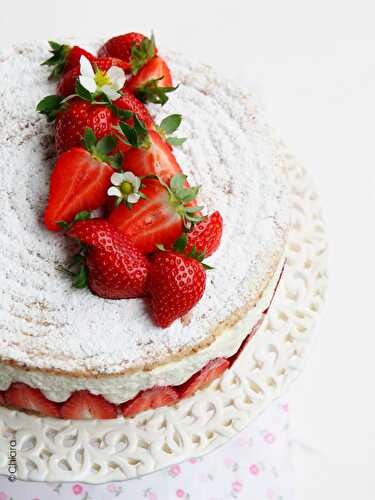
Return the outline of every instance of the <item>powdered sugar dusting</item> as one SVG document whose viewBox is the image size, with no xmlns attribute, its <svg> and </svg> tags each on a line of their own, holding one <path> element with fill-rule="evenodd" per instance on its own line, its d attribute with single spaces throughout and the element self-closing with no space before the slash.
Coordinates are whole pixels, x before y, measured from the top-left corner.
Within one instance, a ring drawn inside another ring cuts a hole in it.
<svg viewBox="0 0 375 500">
<path fill-rule="evenodd" d="M 209 66 L 192 64 L 177 54 L 167 53 L 167 58 L 176 82 L 182 83 L 163 108 L 153 106 L 152 111 L 158 123 L 167 114 L 181 112 L 185 118 L 178 134 L 189 138 L 181 149 L 176 149 L 177 158 L 192 183 L 201 185 L 201 201 L 212 210 L 220 209 L 224 220 L 224 233 L 221 247 L 208 262 L 216 268 L 208 274 L 206 294 L 193 311 L 190 323 L 177 322 L 165 330 L 155 327 L 150 319 L 147 303 L 142 300 L 109 301 L 96 297 L 86 290 L 75 290 L 57 267 L 67 259 L 71 243 L 63 237 L 48 232 L 42 225 L 42 216 L 47 197 L 50 172 L 53 165 L 52 128 L 35 111 L 36 104 L 43 96 L 54 93 L 54 85 L 46 80 L 47 72 L 39 63 L 46 56 L 47 44 L 31 44 L 0 52 L 0 71 L 5 84 L 0 92 L 0 356 L 34 367 L 60 369 L 66 371 L 88 370 L 100 373 L 115 373 L 165 359 L 206 340 L 220 323 L 249 301 L 254 301 L 271 276 L 283 251 L 286 232 L 289 220 L 288 197 L 277 152 L 273 148 L 268 128 L 252 97 L 217 76 Z"/>
</svg>

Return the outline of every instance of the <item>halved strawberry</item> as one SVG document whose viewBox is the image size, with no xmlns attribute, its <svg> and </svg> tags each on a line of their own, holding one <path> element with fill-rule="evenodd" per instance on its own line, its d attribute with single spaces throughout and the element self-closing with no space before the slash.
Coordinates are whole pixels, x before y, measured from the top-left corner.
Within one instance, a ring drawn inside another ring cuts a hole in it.
<svg viewBox="0 0 375 500">
<path fill-rule="evenodd" d="M 84 258 L 88 271 L 88 285 L 92 292 L 99 296 L 110 299 L 117 299 L 141 297 L 145 295 L 146 282 L 150 266 L 149 262 L 134 245 L 130 239 L 107 221 L 99 218 L 97 219 L 83 220 L 76 222 L 67 234 L 72 237 L 77 239 L 85 246 Z"/>
<path fill-rule="evenodd" d="M 107 156 L 108 146 L 113 148 L 116 141 L 112 136 L 106 136 L 96 143 L 96 139 L 91 129 L 87 129 L 85 140 L 88 151 L 82 147 L 75 147 L 65 152 L 58 158 L 51 176 L 48 203 L 44 216 L 44 221 L 49 230 L 59 230 L 58 222 L 63 221 L 69 224 L 79 212 L 95 210 L 106 203 L 107 191 L 111 183 L 111 177 L 114 170 L 109 164 L 112 160 Z"/>
<path fill-rule="evenodd" d="M 195 225 L 192 231 L 188 234 L 188 238 L 186 250 L 186 253 L 190 253 L 194 246 L 198 253 L 204 252 L 205 257 L 211 256 L 217 249 L 220 243 L 223 229 L 223 221 L 219 211 L 215 211 L 214 213 Z"/>
<path fill-rule="evenodd" d="M 176 390 L 169 386 L 161 387 L 156 386 L 150 389 L 140 392 L 136 397 L 122 405 L 122 412 L 125 417 L 130 417 L 140 412 L 164 406 L 168 406 L 177 402 L 179 398 Z"/>
<path fill-rule="evenodd" d="M 116 406 L 107 401 L 101 396 L 92 394 L 84 389 L 73 393 L 67 401 L 61 406 L 61 417 L 65 419 L 113 419 L 117 417 L 117 410 Z"/>
<path fill-rule="evenodd" d="M 150 130 L 148 133 L 149 141 L 144 147 L 134 148 L 124 155 L 123 168 L 125 171 L 130 170 L 137 176 L 154 175 L 158 175 L 163 181 L 168 182 L 175 175 L 183 172 L 175 157 L 170 147 L 160 136 L 157 132 Z"/>
<path fill-rule="evenodd" d="M 181 233 L 186 224 L 201 220 L 195 213 L 203 207 L 192 207 L 187 205 L 196 197 L 199 188 L 195 187 L 191 188 L 184 187 L 187 178 L 182 174 L 177 174 L 172 179 L 169 186 L 156 180 L 146 179 L 142 191 L 145 199 L 141 199 L 129 209 L 126 205 L 122 203 L 113 210 L 108 218 L 109 222 L 117 227 L 129 237 L 140 251 L 145 254 L 151 253 L 156 250 L 156 245 L 161 244 L 167 246 L 171 245 Z"/>
<path fill-rule="evenodd" d="M 168 98 L 167 94 L 177 89 L 177 87 L 173 87 L 172 76 L 167 64 L 161 57 L 156 56 L 143 66 L 136 75 L 129 79 L 126 85 L 126 88 L 133 93 L 143 102 L 150 102 L 160 104 L 164 104 L 167 102 Z"/>
<path fill-rule="evenodd" d="M 152 58 L 156 55 L 157 51 L 153 36 L 148 38 L 139 33 L 133 32 L 113 37 L 109 40 L 99 49 L 98 54 L 99 57 L 114 57 L 123 60 L 128 66 L 127 71 L 135 74 Z"/>
<path fill-rule="evenodd" d="M 53 69 L 50 75 L 50 78 L 56 78 L 70 70 L 79 64 L 81 56 L 85 56 L 89 61 L 93 61 L 96 57 L 94 55 L 82 48 L 76 45 L 72 46 L 65 44 L 61 44 L 49 40 L 52 56 L 41 64 L 44 65 L 53 66 Z"/>
<path fill-rule="evenodd" d="M 179 395 L 181 399 L 192 396 L 197 391 L 203 389 L 209 385 L 213 380 L 221 376 L 230 365 L 229 361 L 224 358 L 216 358 L 216 359 L 209 361 L 199 372 L 195 374 L 186 382 L 177 388 Z"/>
<path fill-rule="evenodd" d="M 80 74 L 80 65 L 78 64 L 62 75 L 58 84 L 57 90 L 58 94 L 64 96 L 64 97 L 72 95 L 75 93 L 76 85 L 77 80 Z M 100 72 L 105 73 L 113 66 L 117 66 L 125 71 L 127 69 L 127 65 L 119 59 L 110 57 L 104 58 L 98 58 L 91 61 L 92 65 L 95 70 L 100 70 Z"/>
<path fill-rule="evenodd" d="M 39 389 L 32 388 L 22 383 L 14 383 L 4 394 L 6 404 L 15 408 L 25 410 L 36 412 L 43 416 L 58 417 L 60 416 L 59 408 L 58 404 L 48 400 L 41 392 Z"/>
</svg>

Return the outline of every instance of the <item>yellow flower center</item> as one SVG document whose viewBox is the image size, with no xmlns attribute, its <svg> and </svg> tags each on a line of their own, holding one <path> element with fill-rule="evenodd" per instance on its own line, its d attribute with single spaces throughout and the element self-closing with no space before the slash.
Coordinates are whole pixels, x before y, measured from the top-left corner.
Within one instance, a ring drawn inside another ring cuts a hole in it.
<svg viewBox="0 0 375 500">
<path fill-rule="evenodd" d="M 120 187 L 121 192 L 125 195 L 129 195 L 129 194 L 133 193 L 133 187 L 131 183 L 127 181 L 123 181 Z"/>
<path fill-rule="evenodd" d="M 95 74 L 95 81 L 98 87 L 100 88 L 106 85 L 112 86 L 112 83 L 110 79 L 107 75 L 108 74 L 100 70 L 97 70 Z"/>
</svg>

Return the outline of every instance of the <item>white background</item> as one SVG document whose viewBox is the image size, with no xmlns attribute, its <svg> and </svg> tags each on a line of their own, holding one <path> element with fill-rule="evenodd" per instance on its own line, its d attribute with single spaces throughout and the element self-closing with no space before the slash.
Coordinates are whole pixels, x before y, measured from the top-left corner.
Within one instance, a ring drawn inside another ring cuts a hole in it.
<svg viewBox="0 0 375 500">
<path fill-rule="evenodd" d="M 295 460 L 298 483 L 298 500 L 375 500 L 375 415 L 374 364 L 375 334 L 372 313 L 374 309 L 374 277 L 375 105 L 375 7 L 373 1 L 305 0 L 252 1 L 240 0 L 131 1 L 33 0 L 2 0 L 0 15 L 0 44 L 32 39 L 55 39 L 74 34 L 82 37 L 154 30 L 160 45 L 172 47 L 214 65 L 223 73 L 252 85 L 266 106 L 270 120 L 315 177 L 323 202 L 330 235 L 330 279 L 329 298 L 325 315 L 322 319 L 314 349 L 303 374 L 292 389 L 290 397 L 296 440 L 305 444 L 295 448 Z"/>
</svg>

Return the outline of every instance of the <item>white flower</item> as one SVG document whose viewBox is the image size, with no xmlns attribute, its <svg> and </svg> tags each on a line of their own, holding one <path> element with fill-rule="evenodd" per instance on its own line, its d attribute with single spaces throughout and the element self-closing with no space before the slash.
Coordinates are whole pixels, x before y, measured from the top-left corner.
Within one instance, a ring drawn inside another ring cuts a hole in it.
<svg viewBox="0 0 375 500">
<path fill-rule="evenodd" d="M 139 191 L 141 185 L 141 181 L 139 177 L 135 176 L 132 172 L 128 171 L 129 172 L 117 173 L 112 174 L 111 179 L 112 186 L 108 189 L 107 194 L 110 196 L 116 196 L 119 204 L 123 199 L 127 207 L 129 203 L 130 204 L 134 204 L 138 202 L 140 198 L 145 197 Z"/>
<path fill-rule="evenodd" d="M 91 93 L 105 93 L 109 99 L 114 100 L 118 99 L 121 95 L 118 91 L 122 89 L 126 80 L 124 70 L 116 66 L 113 66 L 106 72 L 101 71 L 100 69 L 94 70 L 90 61 L 85 56 L 81 56 L 80 61 L 80 72 L 79 81 L 82 86 Z"/>
</svg>

